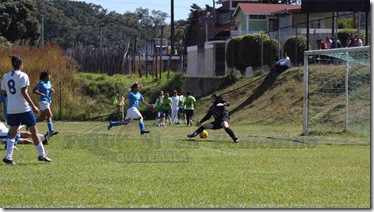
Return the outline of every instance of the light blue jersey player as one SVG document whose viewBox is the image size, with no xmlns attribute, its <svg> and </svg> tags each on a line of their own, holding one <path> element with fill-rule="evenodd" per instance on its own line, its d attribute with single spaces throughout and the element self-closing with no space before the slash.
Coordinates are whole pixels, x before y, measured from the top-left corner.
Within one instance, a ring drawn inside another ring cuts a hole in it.
<svg viewBox="0 0 374 212">
<path fill-rule="evenodd" d="M 47 70 L 40 73 L 40 81 L 35 87 L 32 92 L 40 96 L 39 99 L 39 104 L 41 113 L 42 114 L 38 117 L 37 122 L 42 122 L 47 116 L 47 120 L 48 134 L 51 137 L 57 134 L 58 132 L 59 131 L 54 131 L 53 127 L 52 116 L 52 111 L 50 106 L 52 102 L 51 93 L 55 91 L 54 90 L 52 85 L 50 81 L 51 75 L 51 73 Z"/>
<path fill-rule="evenodd" d="M 151 131 L 145 129 L 144 120 L 143 122 L 143 117 L 139 111 L 138 109 L 139 105 L 139 101 L 151 108 L 153 108 L 153 105 L 146 102 L 145 102 L 143 97 L 139 91 L 140 91 L 140 86 L 137 82 L 131 86 L 131 91 L 127 94 L 125 98 L 123 98 L 120 104 L 123 104 L 126 99 L 130 100 L 129 101 L 129 107 L 128 107 L 126 116 L 124 121 L 111 121 L 106 129 L 110 130 L 113 126 L 126 125 L 132 120 L 139 120 L 140 134 L 148 133 Z"/>
</svg>

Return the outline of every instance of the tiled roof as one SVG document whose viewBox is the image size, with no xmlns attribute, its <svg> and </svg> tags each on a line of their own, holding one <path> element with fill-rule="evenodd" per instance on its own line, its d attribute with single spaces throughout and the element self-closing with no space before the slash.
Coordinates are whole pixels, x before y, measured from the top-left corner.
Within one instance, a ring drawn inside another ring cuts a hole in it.
<svg viewBox="0 0 374 212">
<path fill-rule="evenodd" d="M 240 7 L 244 14 L 271 14 L 279 12 L 285 10 L 290 9 L 288 10 L 295 9 L 300 9 L 301 5 L 280 4 L 274 4 L 256 3 L 239 3 L 238 7 L 235 12 L 237 12 L 238 8 Z"/>
</svg>

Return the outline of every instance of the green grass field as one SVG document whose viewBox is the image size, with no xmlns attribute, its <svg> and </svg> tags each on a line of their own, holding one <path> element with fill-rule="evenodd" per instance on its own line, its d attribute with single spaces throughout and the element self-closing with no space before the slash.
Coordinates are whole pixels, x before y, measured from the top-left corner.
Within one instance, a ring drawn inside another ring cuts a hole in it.
<svg viewBox="0 0 374 212">
<path fill-rule="evenodd" d="M 150 122 L 146 122 L 151 130 L 150 134 L 140 135 L 137 122 L 107 130 L 107 122 L 55 122 L 55 128 L 61 132 L 52 138 L 50 144 L 45 147 L 49 156 L 53 159 L 52 163 L 38 162 L 36 149 L 30 145 L 19 145 L 19 150 L 14 153 L 15 166 L 0 164 L 1 196 L 0 207 L 5 208 L 369 208 L 371 203 L 370 198 L 370 143 L 341 136 L 300 136 L 301 126 L 244 125 L 240 126 L 233 124 L 232 128 L 242 141 L 234 145 L 223 130 L 209 131 L 208 139 L 187 139 L 186 135 L 192 132 L 196 127 L 177 126 L 159 127 L 152 127 Z M 38 124 L 41 133 L 46 129 L 45 123 Z M 6 154 L 2 149 L 2 157 Z"/>
</svg>

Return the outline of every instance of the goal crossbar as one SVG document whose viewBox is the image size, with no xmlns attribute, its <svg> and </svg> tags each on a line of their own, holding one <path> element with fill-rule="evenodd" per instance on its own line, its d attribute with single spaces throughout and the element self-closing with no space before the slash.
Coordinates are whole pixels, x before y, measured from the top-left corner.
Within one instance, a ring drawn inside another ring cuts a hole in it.
<svg viewBox="0 0 374 212">
<path fill-rule="evenodd" d="M 305 57 L 309 56 L 318 55 L 323 55 L 335 58 L 354 63 L 357 63 L 361 65 L 368 66 L 370 65 L 370 61 L 366 60 L 363 58 L 359 56 L 351 56 L 353 55 L 348 53 L 365 52 L 370 52 L 370 46 L 363 46 L 361 47 L 340 48 L 330 49 L 305 51 L 304 54 Z"/>
</svg>

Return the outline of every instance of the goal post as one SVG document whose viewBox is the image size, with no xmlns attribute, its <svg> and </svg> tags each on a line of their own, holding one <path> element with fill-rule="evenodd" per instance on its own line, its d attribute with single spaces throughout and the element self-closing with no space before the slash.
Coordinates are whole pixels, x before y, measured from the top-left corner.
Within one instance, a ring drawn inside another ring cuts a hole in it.
<svg viewBox="0 0 374 212">
<path fill-rule="evenodd" d="M 311 121 L 316 126 L 314 131 L 333 131 L 337 129 L 348 132 L 350 119 L 359 128 L 368 124 L 368 120 L 370 117 L 370 46 L 343 48 L 332 49 L 304 51 L 304 77 L 303 82 L 304 86 L 303 97 L 303 135 L 308 135 L 310 132 Z M 370 131 L 364 134 L 370 133 Z"/>
</svg>

